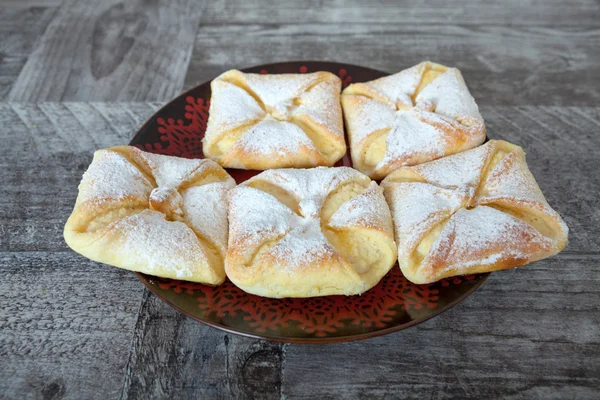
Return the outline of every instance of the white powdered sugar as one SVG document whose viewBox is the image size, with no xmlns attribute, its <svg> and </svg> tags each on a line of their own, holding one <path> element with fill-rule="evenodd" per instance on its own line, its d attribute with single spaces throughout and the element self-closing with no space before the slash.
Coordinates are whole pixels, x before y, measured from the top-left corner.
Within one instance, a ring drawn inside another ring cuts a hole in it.
<svg viewBox="0 0 600 400">
<path fill-rule="evenodd" d="M 220 80 L 214 80 L 211 86 L 212 90 L 208 123 L 205 135 L 206 139 L 210 140 L 213 135 L 232 130 L 240 126 L 264 117 L 265 112 L 259 103 L 247 92 L 243 89 L 231 83 Z"/>
<path fill-rule="evenodd" d="M 206 262 L 205 252 L 195 232 L 209 239 L 224 255 L 227 241 L 227 191 L 236 185 L 231 177 L 225 181 L 190 187 L 179 193 L 179 188 L 205 173 L 207 168 L 221 169 L 211 160 L 193 160 L 147 153 L 132 147 L 122 147 L 116 150 L 104 150 L 97 152 L 91 166 L 84 175 L 80 189 L 80 201 L 93 201 L 100 205 L 99 212 L 105 211 L 101 203 L 108 199 L 117 204 L 125 198 L 142 198 L 148 208 L 140 213 L 114 213 L 115 219 L 106 225 L 107 230 L 99 231 L 100 236 L 94 244 L 101 247 L 121 258 L 124 267 L 151 273 L 172 276 L 182 279 L 191 279 L 195 268 Z M 149 179 L 138 169 L 138 165 L 149 173 Z M 114 204 L 106 211 L 115 212 Z M 123 207 L 130 207 L 129 203 L 124 203 Z"/>
<path fill-rule="evenodd" d="M 360 104 L 355 113 L 347 114 L 346 119 L 348 123 L 348 132 L 353 146 L 360 146 L 361 142 L 375 132 L 385 129 L 390 129 L 392 126 L 396 117 L 396 111 L 388 105 L 379 101 L 365 97 L 361 97 L 356 99 Z"/>
<path fill-rule="evenodd" d="M 232 179 L 224 182 L 217 182 L 199 186 L 190 187 L 182 192 L 184 218 L 192 229 L 213 243 L 220 251 L 223 257 L 226 252 L 227 247 L 228 227 L 227 216 L 228 193 L 235 185 Z"/>
<path fill-rule="evenodd" d="M 334 257 L 336 252 L 324 235 L 321 230 L 318 219 L 311 218 L 305 220 L 281 239 L 267 254 L 281 261 L 280 268 L 284 271 L 291 273 L 295 272 L 300 268 L 310 267 L 313 264 L 321 262 L 324 257 Z"/>
<path fill-rule="evenodd" d="M 435 126 L 422 121 L 416 114 L 416 109 L 399 110 L 393 125 L 387 137 L 387 149 L 384 157 L 378 164 L 376 168 L 384 168 L 395 163 L 399 160 L 404 160 L 403 164 L 410 162 L 412 157 L 421 156 L 416 160 L 424 156 L 430 159 L 437 158 L 443 156 L 446 148 L 445 141 L 445 132 L 439 129 Z"/>
<path fill-rule="evenodd" d="M 255 125 L 251 128 L 234 144 L 233 148 L 242 148 L 248 151 L 266 156 L 279 153 L 282 156 L 288 156 L 299 151 L 302 147 L 317 150 L 313 143 L 298 126 L 290 122 L 280 121 L 270 118 L 266 118 Z"/>
<path fill-rule="evenodd" d="M 271 195 L 260 190 L 242 185 L 233 190 L 230 201 L 229 216 L 229 246 L 238 248 L 243 256 L 248 257 L 256 252 L 259 247 L 265 242 L 284 235 L 300 223 L 298 215 Z"/>
<path fill-rule="evenodd" d="M 423 63 L 422 63 L 389 76 L 383 77 L 365 84 L 388 98 L 391 103 L 395 105 L 401 103 L 412 107 L 412 102 L 410 98 L 416 90 L 420 82 L 425 69 Z"/>
<path fill-rule="evenodd" d="M 274 241 L 273 246 L 263 256 L 278 259 L 288 272 L 292 272 L 297 268 L 308 265 L 323 257 L 334 256 L 336 252 L 321 231 L 321 209 L 328 196 L 342 185 L 354 181 L 369 181 L 367 177 L 352 169 L 344 167 L 336 168 L 319 167 L 310 169 L 285 169 L 265 171 L 236 188 L 233 192 L 230 204 L 230 246 L 236 248 L 242 256 L 248 259 L 265 244 Z M 370 188 L 346 202 L 334 214 L 337 227 L 346 221 L 346 225 L 372 223 L 391 231 L 389 210 L 377 185 L 373 182 Z M 248 186 L 258 182 L 262 182 L 276 186 L 298 201 L 298 215 L 272 195 Z"/>
<path fill-rule="evenodd" d="M 463 205 L 463 197 L 454 191 L 437 187 L 426 183 L 414 182 L 391 183 L 387 195 L 395 224 L 395 231 L 400 253 L 404 255 L 410 255 L 425 233 L 451 215 Z"/>
<path fill-rule="evenodd" d="M 291 115 L 298 116 L 306 115 L 315 122 L 324 127 L 330 132 L 343 137 L 344 131 L 343 129 L 342 112 L 339 100 L 340 82 L 328 80 L 317 84 L 309 90 L 301 94 L 300 99 L 300 104 L 295 109 L 291 110 Z"/>
<path fill-rule="evenodd" d="M 485 262 L 496 262 L 501 259 L 526 260 L 536 255 L 535 251 L 546 250 L 552 245 L 551 241 L 531 226 L 508 214 L 490 207 L 482 206 L 469 210 L 461 209 L 452 217 L 432 246 L 430 253 L 426 257 L 423 264 L 428 265 L 431 259 L 433 263 L 441 256 L 445 261 L 448 270 L 464 267 L 470 265 L 479 265 Z"/>
<path fill-rule="evenodd" d="M 416 103 L 431 103 L 435 104 L 435 112 L 439 114 L 453 119 L 464 116 L 469 116 L 479 121 L 483 122 L 477 105 L 474 99 L 468 90 L 463 78 L 459 70 L 455 68 L 450 68 L 425 87 L 415 98 Z"/>
<path fill-rule="evenodd" d="M 234 153 L 242 149 L 264 158 L 272 155 L 287 156 L 294 153 L 298 156 L 306 157 L 299 153 L 303 146 L 317 153 L 318 149 L 302 129 L 294 122 L 296 117 L 311 120 L 334 134 L 343 137 L 342 111 L 339 102 L 339 90 L 341 85 L 338 78 L 332 75 L 321 82 L 323 74 L 289 74 L 275 75 L 245 74 L 238 71 L 229 71 L 213 81 L 210 112 L 205 138 L 205 144 L 220 140 L 223 134 L 239 128 L 244 129 L 243 133 L 231 147 L 227 148 L 226 153 Z M 210 153 L 213 143 L 205 147 L 205 151 Z"/>
<path fill-rule="evenodd" d="M 393 230 L 390 213 L 388 206 L 383 195 L 382 190 L 375 182 L 371 182 L 369 188 L 364 192 L 354 197 L 341 205 L 330 218 L 329 223 L 330 227 L 348 227 L 352 226 L 367 227 L 381 227 L 391 234 Z"/>
<path fill-rule="evenodd" d="M 411 167 L 413 170 L 423 177 L 429 182 L 437 186 L 449 188 L 455 188 L 465 186 L 477 187 L 481 179 L 481 175 L 486 162 L 492 151 L 492 146 L 487 144 L 474 149 Z"/>
<path fill-rule="evenodd" d="M 459 71 L 453 68 L 449 68 L 434 79 L 417 94 L 414 103 L 412 99 L 426 70 L 427 64 L 423 63 L 388 77 L 365 83 L 369 90 L 359 87 L 346 95 L 354 97 L 345 113 L 354 154 L 362 149 L 368 137 L 378 131 L 389 129 L 386 142 L 387 146 L 384 156 L 373 170 L 378 173 L 397 166 L 415 164 L 444 156 L 454 145 L 454 136 L 462 136 L 466 138 L 464 147 L 474 146 L 483 141 L 484 133 L 483 119 L 473 98 L 469 92 Z M 374 90 L 385 97 L 385 101 L 368 91 Z M 397 111 L 392 118 L 390 112 L 392 105 Z M 465 118 L 471 118 L 464 125 L 460 122 Z"/>
<path fill-rule="evenodd" d="M 79 188 L 78 204 L 89 201 L 101 202 L 99 201 L 118 201 L 127 197 L 142 198 L 148 198 L 152 189 L 152 185 L 144 175 L 130 162 L 122 155 L 116 152 L 109 150 L 100 150 L 95 152 L 93 161 L 83 176 Z"/>
<path fill-rule="evenodd" d="M 124 218 L 112 226 L 112 231 L 119 234 L 119 240 L 113 240 L 106 244 L 108 251 L 118 254 L 127 254 L 126 264 L 133 266 L 144 266 L 144 271 L 150 273 L 154 271 L 165 270 L 171 271 L 177 279 L 190 279 L 194 271 L 192 266 L 197 265 L 199 260 L 205 259 L 204 254 L 196 236 L 184 223 L 165 220 L 165 216 L 161 213 L 149 210 L 145 210 L 141 213 Z M 99 240 L 101 241 L 108 240 L 108 236 Z"/>
<path fill-rule="evenodd" d="M 244 77 L 249 87 L 262 101 L 266 106 L 275 107 L 279 104 L 288 101 L 297 97 L 319 79 L 319 75 L 315 73 L 309 74 L 255 74 L 247 73 Z"/>
<path fill-rule="evenodd" d="M 488 198 L 509 196 L 516 199 L 525 200 L 532 200 L 547 205 L 546 201 L 533 176 L 522 159 L 523 155 L 522 151 L 514 150 L 500 161 L 489 174 L 483 185 Z"/>
<path fill-rule="evenodd" d="M 280 187 L 298 199 L 311 199 L 317 202 L 319 208 L 329 193 L 343 183 L 358 179 L 363 179 L 368 180 L 368 178 L 359 172 L 349 167 L 339 167 L 335 168 L 325 167 L 317 167 L 309 169 L 283 169 L 269 170 L 265 171 L 248 181 L 259 180 L 270 182 Z"/>
<path fill-rule="evenodd" d="M 163 187 L 175 188 L 179 187 L 182 183 L 190 178 L 192 174 L 201 174 L 203 170 L 213 163 L 211 160 L 201 159 L 188 159 L 170 156 L 155 154 L 139 151 L 143 158 L 146 159 L 152 171 L 152 174 L 158 186 Z"/>
</svg>

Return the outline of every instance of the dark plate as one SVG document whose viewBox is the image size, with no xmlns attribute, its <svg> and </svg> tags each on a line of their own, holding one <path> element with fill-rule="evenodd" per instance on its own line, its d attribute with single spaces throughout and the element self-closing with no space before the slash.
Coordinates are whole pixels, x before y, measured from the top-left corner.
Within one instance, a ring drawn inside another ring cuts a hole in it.
<svg viewBox="0 0 600 400">
<path fill-rule="evenodd" d="M 174 308 L 196 320 L 232 333 L 269 340 L 296 343 L 320 343 L 358 340 L 381 335 L 414 326 L 450 308 L 475 291 L 485 280 L 489 274 L 474 275 L 452 278 L 428 285 L 415 285 L 404 278 L 397 264 L 376 287 L 359 296 L 332 296 L 302 299 L 270 299 L 247 294 L 228 281 L 218 287 L 155 277 L 139 273 L 137 275 L 150 291 Z M 162 108 L 143 125 L 130 144 L 150 152 L 190 158 L 203 158 L 201 140 L 205 132 L 210 94 L 210 82 L 206 82 L 182 94 Z M 383 72 L 358 66 L 328 62 L 286 62 L 247 68 L 245 72 L 266 73 L 302 73 L 318 71 L 330 71 L 342 79 L 344 87 L 351 83 L 371 80 L 388 74 Z M 227 169 L 239 184 L 260 172 Z M 337 165 L 351 166 L 349 152 Z"/>
</svg>

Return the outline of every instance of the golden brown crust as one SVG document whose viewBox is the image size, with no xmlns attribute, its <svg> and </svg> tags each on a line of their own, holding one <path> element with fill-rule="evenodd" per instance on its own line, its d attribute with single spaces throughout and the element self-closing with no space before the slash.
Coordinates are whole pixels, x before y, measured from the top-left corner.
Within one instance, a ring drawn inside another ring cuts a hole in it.
<svg viewBox="0 0 600 400">
<path fill-rule="evenodd" d="M 382 179 L 393 170 L 402 166 L 419 164 L 472 148 L 481 144 L 485 138 L 485 126 L 476 104 L 469 92 L 459 70 L 430 62 L 424 62 L 404 71 L 369 82 L 353 84 L 344 90 L 341 98 L 354 167 L 374 179 Z"/>
<path fill-rule="evenodd" d="M 227 244 L 227 192 L 236 185 L 233 180 L 220 166 L 209 160 L 191 160 L 147 153 L 130 146 L 120 146 L 95 152 L 92 162 L 82 179 L 74 209 L 64 228 L 64 236 L 67 243 L 72 249 L 93 260 L 122 268 L 158 276 L 217 285 L 223 282 L 225 278 L 223 263 Z"/>
<path fill-rule="evenodd" d="M 516 267 L 556 254 L 567 246 L 568 229 L 561 218 L 548 204 L 527 166 L 523 149 L 507 142 L 493 140 L 475 149 L 416 166 L 399 168 L 390 174 L 381 184 L 393 215 L 400 267 L 407 278 L 416 283 L 429 283 L 451 276 L 492 271 Z"/>
<path fill-rule="evenodd" d="M 331 166 L 345 154 L 346 148 L 344 137 L 340 100 L 341 80 L 330 72 L 319 72 L 308 74 L 289 74 L 271 75 L 251 74 L 231 69 L 211 82 L 212 91 L 208 125 L 203 140 L 203 150 L 205 155 L 226 167 L 261 170 L 274 168 L 291 167 L 301 168 L 319 166 Z"/>
</svg>

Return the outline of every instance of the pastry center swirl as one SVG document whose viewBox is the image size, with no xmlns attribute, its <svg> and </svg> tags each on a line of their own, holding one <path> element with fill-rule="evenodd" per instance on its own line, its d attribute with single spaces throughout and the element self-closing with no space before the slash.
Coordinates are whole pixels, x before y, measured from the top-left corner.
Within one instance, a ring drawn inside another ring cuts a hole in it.
<svg viewBox="0 0 600 400">
<path fill-rule="evenodd" d="M 173 221 L 182 219 L 183 215 L 182 207 L 183 199 L 177 189 L 170 187 L 157 187 L 152 190 L 149 199 L 149 205 L 150 209 L 163 213 L 167 218 L 169 220 Z"/>
</svg>

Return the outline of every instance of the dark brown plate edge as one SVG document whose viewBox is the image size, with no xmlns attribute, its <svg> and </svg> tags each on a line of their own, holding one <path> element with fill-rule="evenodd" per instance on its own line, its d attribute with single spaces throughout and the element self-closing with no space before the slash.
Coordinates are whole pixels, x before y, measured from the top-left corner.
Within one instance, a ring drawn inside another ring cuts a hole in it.
<svg viewBox="0 0 600 400">
<path fill-rule="evenodd" d="M 475 292 L 488 278 L 491 273 L 478 274 L 480 278 L 477 283 L 470 287 L 470 289 L 455 300 L 424 318 L 417 320 L 413 320 L 407 323 L 375 331 L 352 335 L 332 337 L 293 338 L 289 337 L 273 336 L 234 329 L 214 322 L 202 319 L 193 314 L 186 311 L 171 302 L 156 290 L 153 284 L 148 281 L 150 280 L 145 278 L 143 273 L 135 272 L 139 279 L 145 286 L 148 290 L 174 309 L 192 319 L 211 327 L 219 329 L 229 333 L 251 338 L 283 343 L 302 344 L 326 344 L 364 340 L 381 336 L 403 330 L 423 323 L 454 307 Z"/>
<path fill-rule="evenodd" d="M 252 332 L 238 330 L 210 321 L 202 319 L 172 303 L 156 290 L 154 285 L 150 283 L 143 273 L 135 272 L 138 278 L 150 292 L 177 311 L 190 318 L 203 324 L 229 333 L 251 338 L 282 343 L 303 344 L 324 344 L 359 341 L 381 336 L 403 330 L 423 323 L 454 307 L 475 292 L 489 277 L 490 273 L 478 274 L 480 278 L 476 284 L 458 298 L 432 313 L 426 317 L 403 324 L 370 332 L 345 336 L 331 337 L 295 338 L 276 336 L 263 335 Z M 358 65 L 333 61 L 319 61 L 305 60 L 303 61 L 292 61 L 269 63 L 242 68 L 241 71 L 246 72 L 250 70 L 267 68 L 282 64 L 303 64 L 307 63 L 335 65 L 340 68 L 351 67 L 366 69 L 383 76 L 390 74 L 387 72 Z M 168 108 L 173 103 L 183 97 L 189 95 L 199 87 L 211 83 L 211 79 L 186 90 L 176 96 L 156 111 L 144 122 L 130 141 L 130 146 L 153 120 L 161 110 Z M 489 140 L 486 135 L 486 142 Z"/>
</svg>

